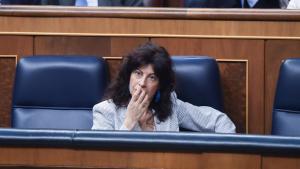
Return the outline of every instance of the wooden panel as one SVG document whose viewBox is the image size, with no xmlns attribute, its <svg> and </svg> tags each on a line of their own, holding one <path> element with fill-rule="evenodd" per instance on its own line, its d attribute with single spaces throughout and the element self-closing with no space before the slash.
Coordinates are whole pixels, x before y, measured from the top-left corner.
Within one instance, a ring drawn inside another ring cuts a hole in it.
<svg viewBox="0 0 300 169">
<path fill-rule="evenodd" d="M 1 35 L 0 38 L 0 54 L 3 55 L 14 55 L 21 56 L 28 55 L 32 55 L 33 51 L 33 40 L 32 36 L 9 36 Z"/>
<path fill-rule="evenodd" d="M 110 54 L 110 38 L 108 37 L 90 37 L 70 36 L 36 36 L 34 40 L 34 53 L 37 55 L 46 55 L 44 54 L 60 55 L 64 54 L 69 55 L 84 55 L 105 56 L 109 56 Z"/>
<path fill-rule="evenodd" d="M 125 56 L 129 53 L 134 49 L 140 45 L 148 41 L 148 38 L 144 38 L 124 37 L 111 37 L 111 53 L 110 57 L 114 57 L 113 58 L 107 59 L 109 66 L 110 73 L 112 81 L 116 76 L 119 71 L 119 69 L 121 65 L 123 56 Z"/>
<path fill-rule="evenodd" d="M 126 37 L 111 37 L 111 56 L 114 57 L 121 57 L 126 55 L 134 49 L 140 45 L 145 43 L 150 40 L 148 38 L 144 38 Z"/>
<path fill-rule="evenodd" d="M 37 36 L 35 37 L 34 50 L 36 55 L 49 55 L 47 54 L 54 55 L 89 55 L 96 56 L 109 57 L 111 54 L 111 41 L 110 37 L 91 37 L 71 36 Z"/>
<path fill-rule="evenodd" d="M 3 56 L 0 56 L 0 102 L 0 126 L 3 127 L 9 127 L 10 125 L 10 115 L 12 100 L 12 95 L 14 78 L 16 61 L 16 55 L 15 57 L 11 56 L 7 56 L 1 55 Z"/>
<path fill-rule="evenodd" d="M 265 118 L 265 127 L 266 131 L 264 131 L 268 134 L 271 133 L 272 119 L 272 113 L 273 105 L 275 94 L 276 86 L 279 73 L 280 66 L 282 61 L 286 58 L 289 58 L 300 57 L 300 40 L 269 40 L 267 41 L 266 42 L 266 56 L 265 75 L 266 79 L 265 84 L 265 94 L 266 92 L 265 101 L 265 113 L 266 111 Z"/>
<path fill-rule="evenodd" d="M 247 60 L 249 65 L 248 82 L 248 87 L 249 85 L 247 100 L 248 98 L 249 127 L 249 133 L 253 133 L 260 134 L 264 133 L 264 77 L 263 73 L 264 67 L 264 40 L 240 40 L 218 39 L 205 39 L 189 38 L 191 39 L 183 38 L 152 38 L 151 40 L 161 45 L 166 47 L 169 51 L 171 55 L 199 55 L 210 56 L 219 59 L 240 59 Z M 241 108 L 244 106 L 236 106 L 241 104 L 245 106 L 243 99 L 234 98 L 233 96 L 228 96 L 229 98 L 233 98 L 235 99 L 226 102 L 231 105 L 226 105 L 229 111 L 237 108 Z M 247 110 L 236 110 L 242 114 Z M 235 91 L 235 87 L 227 90 Z M 239 70 L 239 71 L 243 72 L 243 69 Z M 227 96 L 225 94 L 225 101 Z M 240 93 L 243 94 L 242 90 Z M 241 98 L 244 96 L 240 96 Z"/>
<path fill-rule="evenodd" d="M 260 21 L 254 21 L 216 20 L 211 20 L 163 19 L 147 19 L 125 18 L 79 17 L 17 17 L 0 16 L 0 32 L 6 33 L 23 34 L 31 34 L 36 35 L 40 34 L 50 35 L 71 35 L 75 36 L 81 34 L 87 36 L 112 36 L 110 35 L 119 36 L 146 36 L 150 37 L 157 36 L 169 36 L 206 37 L 225 37 L 229 38 L 233 37 L 238 38 L 272 38 L 276 37 L 295 38 L 295 37 L 300 38 L 300 32 L 296 30 L 300 30 L 300 22 L 292 21 L 280 22 L 270 21 L 266 22 Z"/>
<path fill-rule="evenodd" d="M 40 55 L 50 54 L 59 55 L 63 54 L 72 55 L 93 55 L 105 57 L 120 57 L 126 54 L 139 45 L 147 41 L 147 38 L 121 37 L 97 37 L 75 36 L 35 36 L 35 44 L 34 48 L 35 50 L 35 54 Z"/>
<path fill-rule="evenodd" d="M 110 75 L 113 79 L 118 72 L 121 61 L 120 57 L 124 56 L 140 44 L 144 43 L 148 40 L 147 38 L 121 37 L 104 37 L 66 36 L 37 36 L 35 39 L 35 47 L 34 47 L 36 55 L 45 55 L 49 54 L 56 55 L 60 55 L 64 54 L 71 55 L 92 55 L 97 56 L 108 57 L 108 61 L 110 73 Z M 110 57 L 118 58 L 116 60 Z"/>
<path fill-rule="evenodd" d="M 14 79 L 15 73 L 15 68 L 17 56 L 27 55 L 31 55 L 32 53 L 32 37 L 28 36 L 0 36 L 0 55 L 2 55 L 2 57 L 0 57 L 0 99 L 0 127 L 10 127 L 10 116 L 12 100 L 13 86 Z M 4 55 L 13 55 L 8 57 Z"/>
<path fill-rule="evenodd" d="M 99 8 L 90 7 L 81 8 L 70 6 L 61 6 L 58 8 L 55 6 L 40 6 L 36 7 L 32 6 L 1 6 L 0 14 L 1 16 L 20 17 L 18 16 L 27 17 L 47 17 L 45 18 L 54 17 L 58 18 L 63 17 L 72 17 L 91 18 L 96 17 L 100 18 L 104 17 L 111 18 L 135 18 L 142 19 L 157 18 L 158 20 L 169 19 L 179 19 L 216 20 L 226 20 L 249 21 L 274 21 L 278 22 L 283 21 L 300 21 L 300 13 L 296 10 L 287 10 L 275 9 L 269 10 L 253 9 L 249 10 L 239 9 L 222 9 L 184 8 L 145 8 L 111 7 L 97 7 Z M 151 0 L 155 5 L 158 1 L 162 1 L 167 4 L 171 6 L 178 7 L 183 5 L 184 0 Z"/>
<path fill-rule="evenodd" d="M 218 61 L 221 77 L 221 83 L 223 91 L 224 97 L 224 106 L 225 112 L 232 120 L 235 124 L 237 128 L 237 133 L 245 133 L 247 130 L 247 112 L 247 97 L 246 93 L 247 89 L 246 87 L 247 79 L 247 62 L 237 61 Z"/>
<path fill-rule="evenodd" d="M 67 167 L 76 168 L 74 167 L 91 168 L 148 168 L 183 169 L 181 168 L 192 169 L 197 169 L 201 168 L 206 169 L 219 169 L 221 165 L 225 169 L 259 169 L 261 165 L 261 160 L 260 155 L 252 154 L 219 153 L 206 153 L 162 152 L 138 152 L 130 151 L 132 152 L 121 151 L 85 150 L 79 149 L 75 150 L 59 148 L 2 148 L 0 150 L 0 166 L 20 166 L 53 167 L 61 167 L 59 168 Z M 215 162 L 217 158 L 219 162 Z"/>
<path fill-rule="evenodd" d="M 284 169 L 282 168 L 291 169 L 299 169 L 300 167 L 300 158 L 298 157 L 276 157 L 266 156 L 262 158 L 262 169 Z"/>
</svg>

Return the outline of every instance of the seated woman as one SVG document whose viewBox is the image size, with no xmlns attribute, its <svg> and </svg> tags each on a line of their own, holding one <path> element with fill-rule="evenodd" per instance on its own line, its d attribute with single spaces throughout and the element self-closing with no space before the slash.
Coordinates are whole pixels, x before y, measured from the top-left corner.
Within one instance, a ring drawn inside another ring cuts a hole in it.
<svg viewBox="0 0 300 169">
<path fill-rule="evenodd" d="M 106 94 L 106 100 L 96 104 L 93 108 L 93 125 L 92 129 L 103 130 L 121 130 L 144 131 L 179 131 L 179 127 L 191 130 L 203 132 L 235 133 L 235 126 L 231 120 L 223 113 L 210 107 L 204 106 L 196 106 L 178 99 L 174 91 L 175 77 L 172 67 L 172 62 L 168 53 L 164 48 L 151 43 L 146 43 L 135 50 L 125 57 L 120 71 L 116 79 L 109 88 Z"/>
</svg>

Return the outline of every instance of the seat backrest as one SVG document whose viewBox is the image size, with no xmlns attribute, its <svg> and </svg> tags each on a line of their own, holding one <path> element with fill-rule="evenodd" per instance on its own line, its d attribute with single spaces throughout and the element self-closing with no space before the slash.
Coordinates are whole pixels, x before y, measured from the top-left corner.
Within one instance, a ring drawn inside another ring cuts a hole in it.
<svg viewBox="0 0 300 169">
<path fill-rule="evenodd" d="M 198 106 L 209 106 L 219 110 L 223 112 L 223 102 L 222 91 L 220 83 L 220 78 L 219 69 L 216 60 L 210 57 L 202 56 L 174 56 L 172 57 L 174 72 L 175 70 L 176 82 L 176 91 L 178 98 L 182 100 Z"/>
<path fill-rule="evenodd" d="M 90 129 L 92 126 L 92 109 L 93 105 L 100 101 L 102 97 L 108 81 L 108 74 L 106 62 L 102 58 L 90 56 L 31 56 L 27 57 L 24 57 L 18 62 L 16 71 L 12 110 L 12 127 L 17 128 L 40 128 L 63 129 Z"/>
<path fill-rule="evenodd" d="M 296 136 L 300 136 L 300 58 L 296 59 L 287 59 L 283 61 L 280 68 L 279 77 L 277 82 L 277 86 L 273 108 L 272 134 L 275 135 Z"/>
</svg>

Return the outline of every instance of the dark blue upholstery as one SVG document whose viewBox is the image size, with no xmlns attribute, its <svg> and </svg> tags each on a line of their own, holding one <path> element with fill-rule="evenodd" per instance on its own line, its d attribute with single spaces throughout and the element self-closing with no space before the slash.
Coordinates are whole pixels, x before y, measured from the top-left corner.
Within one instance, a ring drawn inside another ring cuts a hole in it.
<svg viewBox="0 0 300 169">
<path fill-rule="evenodd" d="M 188 152 L 193 151 L 200 152 L 211 151 L 234 152 L 239 152 L 246 153 L 244 152 L 259 153 L 270 153 L 274 154 L 277 153 L 281 155 L 286 154 L 300 154 L 300 137 L 288 137 L 272 136 L 252 135 L 226 134 L 212 134 L 192 132 L 140 132 L 116 131 L 112 132 L 108 131 L 77 131 L 73 138 L 73 143 L 76 148 L 82 147 L 86 148 L 95 149 L 101 148 L 134 150 L 163 151 L 186 151 Z"/>
<path fill-rule="evenodd" d="M 28 129 L 20 129 L 4 128 L 0 128 L 0 145 L 3 146 L 8 145 L 12 145 L 20 147 L 21 145 L 24 146 L 36 147 L 38 146 L 59 147 L 71 147 L 72 145 L 72 141 L 74 134 L 74 130 L 50 130 Z"/>
<path fill-rule="evenodd" d="M 44 130 L 30 129 L 32 130 L 18 129 L 0 128 L 0 146 L 35 147 L 66 147 L 76 150 L 81 149 L 100 150 L 98 149 L 115 150 L 142 151 L 157 151 L 164 152 L 168 151 L 177 152 L 210 152 L 234 152 L 262 154 L 278 154 L 282 156 L 284 154 L 289 155 L 293 154 L 299 156 L 300 150 L 300 137 L 294 137 L 271 136 L 253 135 L 225 134 L 215 134 L 183 132 L 150 132 L 116 131 L 95 131 L 61 130 Z"/>
<path fill-rule="evenodd" d="M 295 136 L 300 136 L 300 59 L 286 59 L 282 64 L 280 69 L 279 78 L 277 84 L 276 94 L 275 99 L 273 111 L 272 134 L 276 135 Z"/>
<path fill-rule="evenodd" d="M 25 57 L 20 60 L 17 66 L 14 90 L 12 113 L 12 127 L 17 128 L 50 128 L 73 129 L 90 129 L 92 125 L 92 109 L 93 105 L 100 101 L 103 95 L 107 83 L 108 77 L 106 62 L 101 58 L 89 56 L 32 56 L 30 57 Z"/>
<path fill-rule="evenodd" d="M 209 106 L 219 110 L 223 112 L 223 103 L 222 92 L 220 82 L 220 78 L 218 66 L 214 58 L 202 56 L 195 57 L 197 56 L 172 56 L 173 65 L 176 77 L 176 91 L 178 98 L 182 100 L 198 106 Z"/>
</svg>

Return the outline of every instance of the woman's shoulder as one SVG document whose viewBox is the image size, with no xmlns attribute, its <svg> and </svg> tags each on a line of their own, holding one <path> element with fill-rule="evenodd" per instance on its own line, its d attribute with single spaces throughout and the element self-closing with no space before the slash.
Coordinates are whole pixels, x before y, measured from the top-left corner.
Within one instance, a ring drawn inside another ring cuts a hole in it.
<svg viewBox="0 0 300 169">
<path fill-rule="evenodd" d="M 110 110 L 115 110 L 116 108 L 116 106 L 110 98 L 109 100 L 105 100 L 101 102 L 96 104 L 97 105 L 94 105 L 93 109 L 94 111 L 97 110 L 105 109 Z"/>
<path fill-rule="evenodd" d="M 192 104 L 188 102 L 183 101 L 178 98 L 176 93 L 174 92 L 172 92 L 171 95 L 171 99 L 173 106 L 173 111 L 177 112 L 178 113 L 183 113 L 185 114 L 190 112 L 193 111 L 199 112 L 199 111 L 203 113 L 203 112 L 208 113 L 222 113 L 218 111 L 218 110 L 208 106 L 197 106 Z"/>
</svg>

